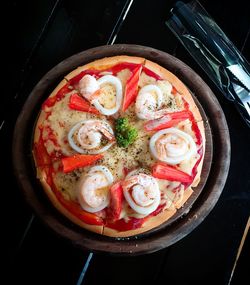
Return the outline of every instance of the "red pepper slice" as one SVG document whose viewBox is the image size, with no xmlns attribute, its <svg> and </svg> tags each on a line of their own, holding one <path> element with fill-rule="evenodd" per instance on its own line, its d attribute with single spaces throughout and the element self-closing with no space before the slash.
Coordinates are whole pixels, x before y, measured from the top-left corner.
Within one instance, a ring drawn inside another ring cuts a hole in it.
<svg viewBox="0 0 250 285">
<path fill-rule="evenodd" d="M 139 77 L 142 69 L 142 65 L 138 65 L 133 71 L 132 74 L 128 80 L 127 81 L 124 94 L 124 97 L 122 109 L 123 113 L 136 99 L 138 87 L 139 79 Z"/>
<path fill-rule="evenodd" d="M 91 104 L 87 101 L 81 97 L 76 93 L 75 93 L 70 96 L 69 105 L 68 103 L 69 108 L 74 110 L 86 112 L 90 113 L 99 114 L 98 110 L 91 106 Z"/>
<path fill-rule="evenodd" d="M 137 63 L 121 62 L 123 63 L 119 63 L 109 69 L 105 70 L 108 71 L 112 72 L 113 75 L 117 75 L 117 73 L 125 69 L 129 69 L 132 73 L 133 71 L 137 66 L 138 68 L 138 64 Z"/>
<path fill-rule="evenodd" d="M 142 71 L 147 75 L 156 79 L 157 80 L 161 80 L 162 78 L 157 74 L 151 70 L 144 66 L 143 67 Z"/>
<path fill-rule="evenodd" d="M 178 181 L 184 183 L 190 183 L 193 181 L 193 177 L 184 172 L 177 169 L 173 167 L 161 162 L 157 162 L 157 163 L 153 165 L 152 170 L 152 176 L 159 179 L 163 179 L 171 181 Z"/>
<path fill-rule="evenodd" d="M 67 209 L 77 217 L 87 224 L 94 225 L 103 225 L 103 222 L 102 218 L 93 213 L 90 213 L 85 211 L 76 203 L 69 201 L 68 201 L 61 196 L 60 201 Z"/>
<path fill-rule="evenodd" d="M 178 91 L 173 85 L 172 88 L 171 92 L 174 96 L 175 95 L 179 92 Z"/>
<path fill-rule="evenodd" d="M 100 70 L 93 69 L 89 69 L 82 71 L 78 74 L 69 80 L 69 83 L 74 86 L 78 84 L 82 77 L 87 74 L 91 75 L 97 78 L 101 77 L 102 72 L 110 72 L 114 75 L 115 75 L 122 70 L 127 69 L 132 70 L 130 71 L 135 70 L 133 69 L 139 65 L 135 63 L 124 62 L 116 64 L 116 65 L 106 69 Z"/>
<path fill-rule="evenodd" d="M 189 118 L 190 116 L 190 112 L 186 110 L 182 111 L 176 112 L 173 113 L 170 113 L 158 119 L 148 121 L 148 122 L 144 124 L 144 129 L 147 131 L 156 131 L 164 129 L 169 128 L 175 125 L 181 121 Z"/>
<path fill-rule="evenodd" d="M 113 222 L 118 221 L 122 210 L 122 202 L 124 197 L 123 194 L 123 190 L 120 182 L 117 182 L 111 186 L 110 191 L 110 204 L 107 212 L 109 220 Z"/>
<path fill-rule="evenodd" d="M 66 157 L 62 158 L 63 172 L 66 173 L 67 173 L 74 170 L 75 169 L 93 164 L 95 162 L 103 157 L 103 155 L 102 154 L 92 155 L 79 154 L 68 157 Z"/>
</svg>

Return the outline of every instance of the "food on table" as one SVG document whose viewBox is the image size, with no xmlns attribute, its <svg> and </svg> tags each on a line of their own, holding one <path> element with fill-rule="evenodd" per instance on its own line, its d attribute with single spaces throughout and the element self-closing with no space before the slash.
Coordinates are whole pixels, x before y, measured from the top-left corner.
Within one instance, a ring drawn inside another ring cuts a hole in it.
<svg viewBox="0 0 250 285">
<path fill-rule="evenodd" d="M 35 127 L 33 153 L 37 174 L 45 192 L 55 207 L 71 221 L 88 230 L 111 237 L 127 237 L 146 232 L 163 224 L 177 212 L 189 198 L 199 183 L 205 150 L 205 135 L 203 122 L 199 111 L 187 87 L 172 73 L 155 63 L 144 58 L 121 55 L 97 60 L 77 68 L 67 75 L 44 102 Z"/>
</svg>

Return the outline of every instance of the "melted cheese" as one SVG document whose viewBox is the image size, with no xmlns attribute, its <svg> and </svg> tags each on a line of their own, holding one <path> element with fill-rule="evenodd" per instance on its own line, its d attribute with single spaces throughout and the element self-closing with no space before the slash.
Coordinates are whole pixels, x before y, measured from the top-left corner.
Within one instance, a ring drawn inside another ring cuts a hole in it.
<svg viewBox="0 0 250 285">
<path fill-rule="evenodd" d="M 122 84 L 123 90 L 125 89 L 126 83 L 128 79 L 131 75 L 132 74 L 130 70 L 129 69 L 125 69 L 117 73 L 117 77 L 121 80 Z"/>
<path fill-rule="evenodd" d="M 65 199 L 70 200 L 77 201 L 76 193 L 75 188 L 77 183 L 79 179 L 79 177 L 77 174 L 77 172 L 73 172 L 69 173 L 66 175 L 62 172 L 58 172 L 54 178 L 54 182 L 56 185 L 58 189 L 60 189 Z"/>
<path fill-rule="evenodd" d="M 138 131 L 138 136 L 135 142 L 127 148 L 123 148 L 119 147 L 115 144 L 110 148 L 108 152 L 106 152 L 104 157 L 101 163 L 109 168 L 113 175 L 115 179 L 119 179 L 124 178 L 124 169 L 131 170 L 139 167 L 146 168 L 150 168 L 150 165 L 155 161 L 148 150 L 148 144 L 150 137 L 148 134 L 143 131 L 143 122 L 140 120 L 138 120 L 134 112 L 134 106 L 132 106 L 126 111 L 126 116 L 129 120 L 130 124 L 134 126 Z"/>
<path fill-rule="evenodd" d="M 170 113 L 171 112 L 174 112 L 179 111 L 184 109 L 184 106 L 180 94 L 173 95 L 171 92 L 172 88 L 172 84 L 166 80 L 157 80 L 154 78 L 147 75 L 143 72 L 142 73 L 139 80 L 139 88 L 141 88 L 146 85 L 153 84 L 157 85 L 161 90 L 163 95 L 163 103 L 161 107 L 161 109 L 168 109 Z"/>
<path fill-rule="evenodd" d="M 138 137 L 134 143 L 127 148 L 121 148 L 114 144 L 109 150 L 105 152 L 103 159 L 97 162 L 96 165 L 102 165 L 108 168 L 114 177 L 114 180 L 123 179 L 127 173 L 123 170 L 132 170 L 138 168 L 150 169 L 151 165 L 156 162 L 149 150 L 149 146 L 150 134 L 146 133 L 143 128 L 144 121 L 138 119 L 135 112 L 133 103 L 123 115 L 129 119 L 130 124 L 138 129 Z M 89 113 L 72 110 L 68 107 L 69 98 L 72 92 L 65 96 L 62 100 L 56 103 L 51 109 L 51 114 L 44 123 L 44 127 L 49 126 L 57 139 L 59 145 L 55 145 L 48 131 L 43 131 L 43 138 L 46 142 L 46 148 L 50 154 L 57 149 L 61 149 L 64 155 L 71 155 L 75 153 L 70 147 L 67 141 L 67 134 L 71 127 L 81 120 L 96 118 L 106 120 L 105 116 L 97 116 Z M 157 81 L 153 78 L 148 76 L 143 72 L 140 77 L 139 88 L 149 84 L 155 84 L 163 91 L 163 105 L 168 108 L 171 112 L 183 110 L 183 103 L 180 95 L 175 95 L 171 94 L 172 86 L 168 81 Z M 59 172 L 55 175 L 54 180 L 55 184 L 61 191 L 65 199 L 69 199 L 77 201 L 76 194 L 76 185 L 80 177 L 89 170 L 90 167 L 85 167 L 66 174 Z M 175 204 L 181 202 L 183 195 L 183 188 L 175 193 L 173 190 L 173 182 L 157 179 L 161 193 L 161 204 L 166 206 L 163 209 L 172 210 L 176 208 Z M 115 90 L 112 85 L 108 84 L 101 87 L 103 92 L 100 101 L 106 108 L 112 108 L 115 101 Z M 199 158 L 198 154 L 188 161 L 184 161 L 178 165 L 179 169 L 190 174 L 191 170 Z M 136 213 L 124 202 L 124 206 L 120 218 L 128 219 L 130 217 L 142 218 L 143 216 Z M 192 130 L 190 122 L 187 120 L 178 124 L 178 128 L 189 134 L 195 139 L 195 136 Z M 124 90 L 127 79 L 132 75 L 127 68 L 116 75 L 121 80 Z"/>
<path fill-rule="evenodd" d="M 141 88 L 146 85 L 152 84 L 156 84 L 156 79 L 147 75 L 143 72 L 142 72 L 140 76 L 139 83 L 139 88 Z"/>
<path fill-rule="evenodd" d="M 114 86 L 110 84 L 105 84 L 101 85 L 101 92 L 98 98 L 100 104 L 104 107 L 108 109 L 114 108 L 116 104 L 116 90 Z"/>
<path fill-rule="evenodd" d="M 161 89 L 163 96 L 163 103 L 161 108 L 169 110 L 169 112 L 174 112 L 179 111 L 184 109 L 183 103 L 179 94 L 173 95 L 171 92 L 172 88 L 172 84 L 165 80 L 163 81 L 157 81 L 156 85 Z"/>
<path fill-rule="evenodd" d="M 48 118 L 44 123 L 44 127 L 48 126 L 56 137 L 57 143 L 56 145 L 53 140 L 52 141 L 49 133 L 45 131 L 43 133 L 43 138 L 46 142 L 46 147 L 49 154 L 56 150 L 62 150 L 62 153 L 66 155 L 70 155 L 74 153 L 74 152 L 68 144 L 67 135 L 72 126 L 76 123 L 82 120 L 89 119 L 97 118 L 96 115 L 90 113 L 73 110 L 68 107 L 69 101 L 70 95 L 71 97 L 72 92 L 65 96 L 62 100 L 56 103 L 51 109 L 51 114 Z"/>
</svg>

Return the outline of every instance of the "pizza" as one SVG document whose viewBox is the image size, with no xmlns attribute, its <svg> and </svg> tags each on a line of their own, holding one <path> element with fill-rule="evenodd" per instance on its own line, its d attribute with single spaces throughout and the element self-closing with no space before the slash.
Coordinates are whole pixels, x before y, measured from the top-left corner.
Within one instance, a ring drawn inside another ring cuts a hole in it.
<svg viewBox="0 0 250 285">
<path fill-rule="evenodd" d="M 205 134 L 203 121 L 198 108 L 188 88 L 172 73 L 161 66 L 147 59 L 133 56 L 120 55 L 96 60 L 75 69 L 65 77 L 44 101 L 34 127 L 33 148 L 33 156 L 38 178 L 46 195 L 54 207 L 69 220 L 86 230 L 110 237 L 128 237 L 138 235 L 160 227 L 173 216 L 186 202 L 191 197 L 200 181 L 201 173 L 205 150 Z"/>
</svg>

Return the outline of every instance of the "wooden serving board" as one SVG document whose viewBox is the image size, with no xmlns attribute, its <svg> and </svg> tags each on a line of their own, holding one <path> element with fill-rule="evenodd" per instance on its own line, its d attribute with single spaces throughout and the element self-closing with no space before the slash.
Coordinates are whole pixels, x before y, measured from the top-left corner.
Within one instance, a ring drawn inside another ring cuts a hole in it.
<svg viewBox="0 0 250 285">
<path fill-rule="evenodd" d="M 36 214 L 42 221 L 60 235 L 70 240 L 73 244 L 86 250 L 118 254 L 143 254 L 153 252 L 169 246 L 186 236 L 203 221 L 216 204 L 223 189 L 228 173 L 230 161 L 230 139 L 227 124 L 222 110 L 215 96 L 203 80 L 188 66 L 176 58 L 164 52 L 149 47 L 134 45 L 122 45 L 102 46 L 81 52 L 61 62 L 47 73 L 34 88 L 27 100 L 17 120 L 13 140 L 14 171 L 25 198 Z M 101 236 L 78 227 L 63 216 L 54 208 L 45 195 L 39 182 L 36 178 L 36 171 L 33 164 L 32 155 L 33 130 L 41 105 L 51 92 L 63 78 L 68 73 L 77 67 L 97 59 L 110 56 L 125 55 L 140 56 L 158 63 L 173 73 L 186 84 L 192 93 L 204 120 L 206 139 L 206 150 L 200 185 L 194 189 L 194 193 L 181 209 L 169 220 L 157 228 L 136 237 L 118 239 Z"/>
</svg>

